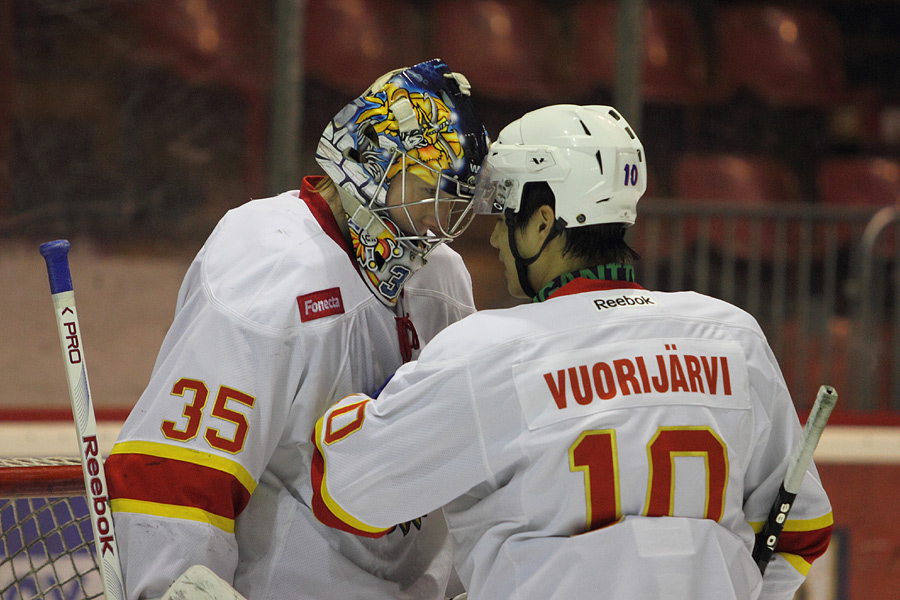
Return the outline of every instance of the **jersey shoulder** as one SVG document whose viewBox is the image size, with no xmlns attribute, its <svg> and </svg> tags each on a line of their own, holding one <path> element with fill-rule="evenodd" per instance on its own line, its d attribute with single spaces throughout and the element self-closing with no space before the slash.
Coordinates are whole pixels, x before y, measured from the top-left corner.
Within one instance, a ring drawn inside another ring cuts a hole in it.
<svg viewBox="0 0 900 600">
<path fill-rule="evenodd" d="M 656 334 L 701 335 L 738 339 L 749 345 L 765 343 L 765 337 L 755 318 L 742 309 L 722 300 L 694 292 L 660 292 L 644 290 L 613 290 L 597 293 L 582 293 L 553 298 L 541 303 L 530 303 L 508 308 L 480 311 L 452 325 L 440 333 L 422 352 L 420 360 L 454 360 L 459 358 L 495 356 L 512 351 L 510 344 L 540 343 L 542 339 L 571 334 L 579 338 L 586 329 L 604 331 L 605 339 L 639 339 Z"/>
<path fill-rule="evenodd" d="M 720 299 L 693 291 L 683 291 L 679 292 L 653 292 L 654 295 L 664 301 L 669 312 L 676 315 L 682 315 L 687 318 L 717 322 L 726 327 L 743 328 L 762 335 L 762 331 L 755 317 L 745 310 L 735 305 Z"/>
<path fill-rule="evenodd" d="M 425 347 L 419 357 L 419 361 L 452 361 L 460 359 L 478 360 L 497 351 L 500 347 L 512 342 L 518 342 L 524 336 L 533 331 L 528 324 L 535 322 L 522 313 L 529 313 L 530 304 L 511 308 L 480 310 L 450 325 L 439 333 Z"/>
<path fill-rule="evenodd" d="M 278 327 L 284 326 L 285 308 L 295 310 L 296 298 L 336 288 L 340 289 L 344 305 L 358 303 L 366 298 L 359 293 L 366 291 L 345 249 L 324 231 L 297 192 L 293 191 L 269 198 L 251 201 L 228 212 L 220 221 L 196 259 L 204 287 L 215 303 L 227 310 L 257 323 Z"/>
</svg>

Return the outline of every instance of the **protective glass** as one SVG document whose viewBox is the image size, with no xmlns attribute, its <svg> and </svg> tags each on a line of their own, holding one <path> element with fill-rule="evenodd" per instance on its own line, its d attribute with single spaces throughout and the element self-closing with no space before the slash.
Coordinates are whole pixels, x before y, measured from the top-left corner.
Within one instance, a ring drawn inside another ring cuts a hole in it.
<svg viewBox="0 0 900 600">
<path fill-rule="evenodd" d="M 567 161 L 557 147 L 541 145 L 507 144 L 496 142 L 484 162 L 477 178 L 475 189 L 475 214 L 494 215 L 509 209 L 518 212 L 521 202 L 522 189 L 525 184 L 532 181 L 562 182 L 568 174 Z"/>
<path fill-rule="evenodd" d="M 521 199 L 520 188 L 518 180 L 509 176 L 503 169 L 497 168 L 488 158 L 485 162 L 476 182 L 473 201 L 475 214 L 482 215 L 498 215 L 508 208 L 512 208 L 513 212 L 518 212 Z"/>
</svg>

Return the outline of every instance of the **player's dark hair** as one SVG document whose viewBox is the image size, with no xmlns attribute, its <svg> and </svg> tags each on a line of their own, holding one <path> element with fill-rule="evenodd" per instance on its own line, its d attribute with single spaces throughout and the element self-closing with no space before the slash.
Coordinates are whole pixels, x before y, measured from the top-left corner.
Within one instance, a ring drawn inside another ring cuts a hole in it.
<svg viewBox="0 0 900 600">
<path fill-rule="evenodd" d="M 587 259 L 597 264 L 606 264 L 611 262 L 631 264 L 639 260 L 639 254 L 628 245 L 624 238 L 626 229 L 624 224 L 616 223 L 600 224 L 576 227 L 567 227 L 563 232 L 565 239 L 563 253 Z M 515 227 L 522 230 L 541 205 L 548 205 L 555 210 L 555 196 L 547 182 L 528 182 L 523 186 L 522 201 L 515 220 Z"/>
</svg>

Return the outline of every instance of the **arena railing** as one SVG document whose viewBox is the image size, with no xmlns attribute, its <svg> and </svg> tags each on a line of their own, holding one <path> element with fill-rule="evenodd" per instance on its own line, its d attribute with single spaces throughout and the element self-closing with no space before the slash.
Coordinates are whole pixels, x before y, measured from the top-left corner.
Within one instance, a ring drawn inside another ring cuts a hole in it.
<svg viewBox="0 0 900 600">
<path fill-rule="evenodd" d="M 900 270 L 900 218 L 895 207 L 882 209 L 798 203 L 743 205 L 732 202 L 692 202 L 653 198 L 642 200 L 639 210 L 640 225 L 629 230 L 629 241 L 642 255 L 638 276 L 644 287 L 666 291 L 693 290 L 732 302 L 755 316 L 766 334 L 801 412 L 822 382 L 836 386 L 841 394 L 841 410 L 900 411 Z"/>
</svg>

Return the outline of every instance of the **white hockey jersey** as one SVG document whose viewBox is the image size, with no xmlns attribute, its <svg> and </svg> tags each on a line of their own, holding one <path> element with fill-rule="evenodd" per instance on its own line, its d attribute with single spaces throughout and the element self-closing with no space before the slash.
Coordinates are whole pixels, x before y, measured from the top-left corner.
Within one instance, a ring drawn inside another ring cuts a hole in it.
<svg viewBox="0 0 900 600">
<path fill-rule="evenodd" d="M 356 393 L 331 408 L 317 424 L 312 507 L 321 521 L 362 535 L 379 536 L 393 524 L 443 507 L 454 544 L 455 565 L 473 600 L 544 600 L 558 598 L 737 600 L 792 597 L 814 559 L 826 549 L 832 529 L 831 508 L 814 467 L 809 469 L 764 582 L 751 556 L 755 536 L 773 503 L 801 428 L 779 368 L 755 319 L 730 304 L 691 292 L 667 293 L 646 291 L 635 284 L 578 278 L 560 289 L 546 302 L 475 314 L 443 331 L 423 350 L 417 362 L 404 365 L 376 400 Z"/>
<path fill-rule="evenodd" d="M 159 597 L 179 574 L 193 564 L 206 564 L 250 599 L 441 598 L 451 569 L 445 522 L 438 514 L 377 540 L 364 539 L 322 526 L 299 498 L 310 495 L 309 471 L 314 423 L 332 403 L 355 390 L 375 391 L 402 363 L 399 336 L 410 342 L 409 324 L 375 298 L 361 278 L 327 204 L 313 189 L 316 178 L 306 178 L 302 190 L 250 202 L 229 212 L 219 223 L 188 270 L 178 298 L 174 321 L 165 339 L 148 386 L 124 425 L 106 466 L 129 599 Z M 403 302 L 422 344 L 452 322 L 474 312 L 471 281 L 459 255 L 442 246 L 406 284 Z"/>
</svg>

